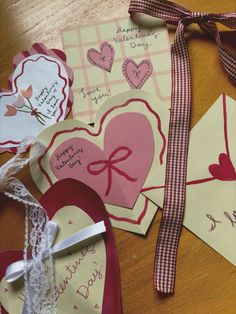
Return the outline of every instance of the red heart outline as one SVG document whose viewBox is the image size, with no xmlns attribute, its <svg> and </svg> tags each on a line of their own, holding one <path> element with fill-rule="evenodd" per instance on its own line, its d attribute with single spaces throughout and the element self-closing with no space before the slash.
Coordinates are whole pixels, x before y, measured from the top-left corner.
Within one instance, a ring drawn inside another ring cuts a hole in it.
<svg viewBox="0 0 236 314">
<path fill-rule="evenodd" d="M 104 290 L 103 308 L 102 311 L 103 314 L 118 314 L 122 313 L 121 308 L 120 276 L 118 256 L 116 249 L 114 236 L 113 235 L 112 228 L 104 204 L 98 194 L 88 186 L 79 181 L 72 179 L 65 179 L 57 182 L 44 194 L 40 200 L 40 202 L 47 212 L 50 220 L 58 210 L 65 206 L 77 206 L 83 210 L 92 218 L 95 223 L 104 220 L 105 225 L 107 230 L 103 235 L 106 248 L 106 276 Z"/>
</svg>

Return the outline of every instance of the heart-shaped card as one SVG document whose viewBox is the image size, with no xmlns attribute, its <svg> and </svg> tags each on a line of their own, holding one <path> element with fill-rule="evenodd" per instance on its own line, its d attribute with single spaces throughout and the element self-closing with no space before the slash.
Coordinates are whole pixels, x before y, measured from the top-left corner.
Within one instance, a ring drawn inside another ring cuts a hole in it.
<svg viewBox="0 0 236 314">
<path fill-rule="evenodd" d="M 13 66 L 14 70 L 8 81 L 8 90 L 0 90 L 0 152 L 7 151 L 15 152 L 21 140 L 27 136 L 37 136 L 42 130 L 51 125 L 64 119 L 68 113 L 72 104 L 73 98 L 71 88 L 73 80 L 73 75 L 72 70 L 66 65 L 66 56 L 62 51 L 54 49 L 49 50 L 42 44 L 34 44 L 29 50 L 17 54 L 13 61 Z"/>
<path fill-rule="evenodd" d="M 106 231 L 102 236 L 98 236 L 64 251 L 59 254 L 54 256 L 57 308 L 58 314 L 70 313 L 95 314 L 121 314 L 120 278 L 118 258 L 111 226 L 103 203 L 99 196 L 89 187 L 78 181 L 71 179 L 66 179 L 58 182 L 47 191 L 43 196 L 40 202 L 46 210 L 50 219 L 57 223 L 59 227 L 59 232 L 56 239 L 56 243 L 58 243 L 81 229 L 100 221 L 104 221 L 106 227 Z M 24 300 L 23 281 L 19 280 L 14 283 L 7 283 L 4 277 L 7 266 L 16 261 L 22 259 L 23 253 L 19 251 L 8 251 L 0 254 L 1 261 L 0 270 L 0 299 L 3 309 L 3 313 L 17 314 L 21 314 Z"/>
<path fill-rule="evenodd" d="M 232 263 L 236 266 L 235 236 L 236 216 L 235 206 L 236 202 L 236 147 L 235 143 L 236 125 L 236 101 L 224 95 L 222 95 L 194 127 L 191 131 L 190 136 L 186 193 L 186 204 L 184 222 L 185 226 Z M 160 178 L 159 173 L 156 173 L 146 186 L 146 192 L 143 193 L 162 208 L 164 194 L 164 182 L 157 184 L 158 179 Z"/>
<path fill-rule="evenodd" d="M 156 211 L 156 206 L 147 200 L 141 193 L 146 181 L 155 171 L 165 167 L 166 138 L 169 115 L 169 108 L 158 104 L 158 101 L 149 94 L 141 91 L 130 91 L 118 95 L 108 100 L 98 112 L 94 128 L 81 122 L 69 120 L 55 125 L 40 134 L 39 139 L 46 145 L 46 153 L 39 159 L 37 164 L 31 166 L 31 174 L 42 193 L 55 182 L 64 178 L 75 178 L 92 187 L 100 196 L 104 202 L 112 220 L 113 225 L 120 228 L 140 233 L 145 233 Z"/>
</svg>

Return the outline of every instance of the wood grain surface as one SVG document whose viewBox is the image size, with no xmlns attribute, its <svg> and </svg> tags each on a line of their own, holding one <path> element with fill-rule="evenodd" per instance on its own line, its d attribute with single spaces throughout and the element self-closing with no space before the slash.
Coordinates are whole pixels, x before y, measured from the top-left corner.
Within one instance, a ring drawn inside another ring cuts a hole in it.
<svg viewBox="0 0 236 314">
<path fill-rule="evenodd" d="M 130 314 L 232 314 L 236 313 L 236 268 L 190 232 L 184 228 L 181 237 L 178 256 L 177 274 L 175 294 L 170 297 L 162 297 L 156 294 L 153 288 L 152 281 L 153 261 L 157 234 L 160 226 L 161 212 L 160 210 L 145 237 L 114 229 L 120 261 L 122 288 L 123 314 Z M 12 59 L 17 52 L 28 48 L 35 42 L 42 42 L 49 48 L 62 48 L 60 30 L 72 26 L 100 21 L 127 14 L 129 0 L 66 0 L 0 0 L 0 87 L 7 87 L 7 79 L 12 70 Z M 187 35 L 191 62 L 193 98 L 192 111 L 192 127 L 223 92 L 236 99 L 236 89 L 229 83 L 221 65 L 215 43 L 200 32 L 196 26 L 192 26 Z M 24 218 L 24 211 L 21 206 L 0 195 L 0 250 L 19 248 L 23 248 Z M 214 12 L 236 12 L 236 0 L 212 0 L 176 0 L 179 4 L 183 5 L 193 11 Z M 40 198 L 40 193 L 32 181 L 27 168 L 19 176 L 34 195 Z M 230 43 L 236 47 L 236 32 L 222 35 L 226 45 Z M 0 165 L 10 158 L 11 154 L 1 154 L 0 159 Z"/>
</svg>

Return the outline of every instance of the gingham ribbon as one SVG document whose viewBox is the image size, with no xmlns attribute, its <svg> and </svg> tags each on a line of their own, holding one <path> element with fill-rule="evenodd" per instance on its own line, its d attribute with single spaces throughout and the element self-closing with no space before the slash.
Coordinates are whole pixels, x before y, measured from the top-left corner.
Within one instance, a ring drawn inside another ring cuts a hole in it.
<svg viewBox="0 0 236 314">
<path fill-rule="evenodd" d="M 165 190 L 162 219 L 157 243 L 154 267 L 154 286 L 159 292 L 168 293 L 173 293 L 175 279 L 177 251 L 184 213 L 185 202 L 188 148 L 191 99 L 191 80 L 189 56 L 186 41 L 184 35 L 185 27 L 193 23 L 197 23 L 202 30 L 215 40 L 223 66 L 229 78 L 236 85 L 236 55 L 229 51 L 223 48 L 218 30 L 216 24 L 218 22 L 232 29 L 236 29 L 236 13 L 215 14 L 201 13 L 193 13 L 181 6 L 166 0 L 131 0 L 129 11 L 130 14 L 142 13 L 166 20 L 167 23 L 178 25 L 174 42 L 171 48 L 172 74 L 172 90 L 169 133 L 167 155 Z"/>
</svg>

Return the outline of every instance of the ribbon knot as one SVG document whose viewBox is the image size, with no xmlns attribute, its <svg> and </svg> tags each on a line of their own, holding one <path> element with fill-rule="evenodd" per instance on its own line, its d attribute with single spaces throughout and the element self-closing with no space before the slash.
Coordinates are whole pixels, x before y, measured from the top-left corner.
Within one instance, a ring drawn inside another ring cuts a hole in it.
<svg viewBox="0 0 236 314">
<path fill-rule="evenodd" d="M 39 258 L 41 262 L 49 257 L 49 254 L 54 254 L 60 252 L 73 246 L 79 243 L 90 238 L 98 235 L 106 231 L 106 228 L 103 220 L 95 224 L 89 226 L 73 234 L 64 240 L 52 246 L 57 234 L 58 226 L 55 222 L 48 221 L 46 225 L 44 230 L 49 236 L 48 242 L 48 246 L 43 253 Z M 5 277 L 7 282 L 11 283 L 23 276 L 25 272 L 30 272 L 30 271 L 34 264 L 34 260 L 20 260 L 9 265 L 6 271 Z M 26 306 L 27 301 L 25 301 L 23 307 L 22 314 L 29 314 L 27 308 L 27 304 Z M 32 292 L 34 290 L 29 288 L 30 297 L 33 297 Z M 28 282 L 29 286 L 30 286 L 30 281 Z"/>
<path fill-rule="evenodd" d="M 98 175 L 102 173 L 107 170 L 108 181 L 107 188 L 104 196 L 108 196 L 111 190 L 112 184 L 112 171 L 114 171 L 128 180 L 128 181 L 133 182 L 137 181 L 137 178 L 130 177 L 127 173 L 116 166 L 114 165 L 121 162 L 129 158 L 129 157 L 132 153 L 131 149 L 127 147 L 122 146 L 117 148 L 110 154 L 110 157 L 106 160 L 100 160 L 92 162 L 87 165 L 87 169 L 90 174 L 94 175 Z"/>
<path fill-rule="evenodd" d="M 192 24 L 190 23 L 195 23 L 199 24 L 206 23 L 210 18 L 210 14 L 202 12 L 191 12 L 189 16 L 183 20 L 188 22 L 186 23 Z"/>
<path fill-rule="evenodd" d="M 49 235 L 48 240 L 48 246 L 40 257 L 40 262 L 48 258 L 49 254 L 54 254 L 60 252 L 73 246 L 83 241 L 100 234 L 106 231 L 106 228 L 103 220 L 95 224 L 89 226 L 73 234 L 64 240 L 58 243 L 53 246 L 57 233 L 58 229 L 58 225 L 52 221 L 48 221 L 45 227 L 44 232 Z M 21 277 L 24 273 L 30 271 L 33 265 L 34 261 L 32 260 L 21 260 L 10 264 L 7 268 L 5 276 L 6 281 L 10 283 L 15 281 Z"/>
</svg>

